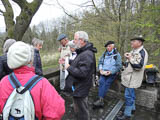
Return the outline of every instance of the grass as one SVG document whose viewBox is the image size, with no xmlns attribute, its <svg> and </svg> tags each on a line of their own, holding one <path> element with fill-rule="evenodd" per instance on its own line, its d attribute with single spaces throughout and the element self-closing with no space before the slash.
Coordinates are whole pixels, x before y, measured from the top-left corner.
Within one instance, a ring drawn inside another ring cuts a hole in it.
<svg viewBox="0 0 160 120">
<path fill-rule="evenodd" d="M 43 70 L 50 68 L 54 68 L 58 66 L 58 61 L 60 54 L 59 52 L 49 52 L 47 53 L 41 53 L 41 57 L 42 65 Z"/>
</svg>

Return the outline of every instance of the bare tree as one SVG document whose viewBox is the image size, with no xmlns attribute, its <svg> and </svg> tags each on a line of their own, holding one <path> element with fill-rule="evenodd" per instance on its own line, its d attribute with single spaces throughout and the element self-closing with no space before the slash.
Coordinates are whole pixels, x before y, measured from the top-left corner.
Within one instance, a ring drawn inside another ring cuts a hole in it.
<svg viewBox="0 0 160 120">
<path fill-rule="evenodd" d="M 10 2 L 8 1 L 10 0 L 1 0 L 2 3 L 5 9 L 5 11 L 1 10 L 0 11 L 1 14 L 3 14 L 6 26 L 6 32 L 8 33 L 7 36 L 9 38 L 13 38 L 19 41 L 22 40 L 24 34 L 28 28 L 30 24 L 33 17 L 39 8 L 43 1 L 44 0 L 34 0 L 30 3 L 29 3 L 25 0 L 11 0 L 16 3 L 18 3 L 16 4 L 20 7 L 21 11 L 20 15 L 16 17 L 16 21 L 14 21 L 14 14 L 13 9 Z"/>
</svg>

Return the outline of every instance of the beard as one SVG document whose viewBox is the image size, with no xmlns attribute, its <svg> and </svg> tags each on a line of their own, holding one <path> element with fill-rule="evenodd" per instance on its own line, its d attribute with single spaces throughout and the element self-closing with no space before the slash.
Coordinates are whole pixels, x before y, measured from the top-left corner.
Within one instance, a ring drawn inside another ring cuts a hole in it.
<svg viewBox="0 0 160 120">
<path fill-rule="evenodd" d="M 82 48 L 81 47 L 80 41 L 78 41 L 76 45 L 75 43 L 76 47 L 76 49 Z"/>
</svg>

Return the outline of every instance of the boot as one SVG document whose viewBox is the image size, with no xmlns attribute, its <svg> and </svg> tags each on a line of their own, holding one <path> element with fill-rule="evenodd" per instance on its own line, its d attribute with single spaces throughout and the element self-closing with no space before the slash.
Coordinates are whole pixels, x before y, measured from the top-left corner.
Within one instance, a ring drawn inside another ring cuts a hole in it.
<svg viewBox="0 0 160 120">
<path fill-rule="evenodd" d="M 95 101 L 93 105 L 96 107 L 103 107 L 104 105 L 104 101 L 102 97 L 100 97 L 96 102 Z"/>
<path fill-rule="evenodd" d="M 117 120 L 131 120 L 131 117 L 129 116 L 124 115 L 117 117 Z"/>
</svg>

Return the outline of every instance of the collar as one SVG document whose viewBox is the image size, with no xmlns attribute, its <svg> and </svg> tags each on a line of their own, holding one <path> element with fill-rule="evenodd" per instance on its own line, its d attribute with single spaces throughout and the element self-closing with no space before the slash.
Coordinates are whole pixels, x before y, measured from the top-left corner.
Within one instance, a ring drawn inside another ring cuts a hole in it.
<svg viewBox="0 0 160 120">
<path fill-rule="evenodd" d="M 141 51 L 144 47 L 145 46 L 142 46 L 136 49 L 131 50 L 134 52 L 138 52 L 137 53 Z"/>
<path fill-rule="evenodd" d="M 22 66 L 22 67 L 15 69 L 14 68 L 14 73 L 21 74 L 30 73 L 30 72 L 34 73 L 35 71 L 34 67 L 32 66 L 33 67 L 26 66 Z"/>
</svg>

